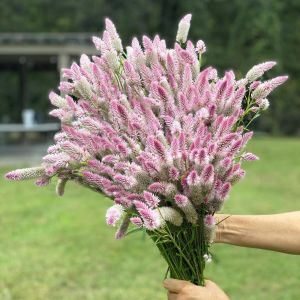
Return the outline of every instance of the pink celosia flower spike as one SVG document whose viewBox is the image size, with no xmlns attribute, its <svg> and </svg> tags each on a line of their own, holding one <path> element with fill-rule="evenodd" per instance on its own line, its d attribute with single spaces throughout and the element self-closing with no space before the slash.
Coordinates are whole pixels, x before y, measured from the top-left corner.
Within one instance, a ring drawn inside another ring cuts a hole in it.
<svg viewBox="0 0 300 300">
<path fill-rule="evenodd" d="M 215 219 L 213 215 L 206 215 L 204 219 L 204 224 L 209 227 L 213 227 L 215 224 Z"/>
<path fill-rule="evenodd" d="M 270 103 L 268 99 L 264 98 L 265 99 L 261 99 L 255 102 L 258 104 L 258 108 L 263 111 L 268 109 L 270 105 Z"/>
<path fill-rule="evenodd" d="M 148 190 L 155 193 L 164 193 L 166 190 L 166 184 L 159 182 L 155 182 L 153 183 L 148 186 Z"/>
<path fill-rule="evenodd" d="M 178 28 L 178 29 L 176 37 L 176 41 L 180 42 L 181 43 L 185 43 L 187 39 L 188 34 L 190 26 L 190 24 L 192 16 L 191 14 L 187 14 L 187 15 L 183 17 L 179 23 Z"/>
<path fill-rule="evenodd" d="M 116 226 L 116 224 L 121 218 L 123 216 L 124 210 L 122 206 L 118 204 L 114 205 L 107 210 L 106 217 L 106 221 L 108 225 L 112 226 Z"/>
<path fill-rule="evenodd" d="M 147 191 L 144 191 L 143 195 L 144 195 L 145 202 L 150 206 L 148 207 L 153 207 L 151 208 L 157 207 L 160 201 L 160 199 L 158 197 Z"/>
<path fill-rule="evenodd" d="M 134 201 L 135 206 L 140 215 L 144 222 L 144 226 L 149 230 L 153 230 L 159 227 L 160 223 L 160 219 L 157 213 L 149 208 L 147 205 L 140 201 Z"/>
<path fill-rule="evenodd" d="M 45 169 L 42 167 L 33 167 L 31 168 L 17 169 L 6 174 L 5 177 L 10 180 L 17 180 L 17 181 L 21 180 L 25 180 L 38 178 L 43 176 L 44 174 L 45 176 Z"/>
<path fill-rule="evenodd" d="M 209 164 L 211 165 L 207 165 L 203 170 L 201 174 L 201 181 L 203 185 L 207 187 L 211 187 L 213 183 L 214 177 L 214 169 L 213 165 Z"/>
<path fill-rule="evenodd" d="M 130 219 L 131 223 L 138 227 L 142 227 L 143 226 L 143 222 L 141 218 L 139 217 L 133 217 L 131 218 Z"/>
<path fill-rule="evenodd" d="M 247 161 L 252 161 L 259 160 L 259 157 L 258 157 L 252 153 L 248 152 L 250 153 L 244 153 L 241 157 L 242 160 Z"/>
<path fill-rule="evenodd" d="M 189 199 L 184 195 L 178 194 L 174 197 L 176 204 L 180 207 L 184 207 L 189 201 Z"/>
<path fill-rule="evenodd" d="M 105 20 L 106 29 L 109 34 L 111 43 L 112 45 L 116 51 L 121 52 L 123 51 L 123 48 L 121 40 L 116 30 L 115 26 L 111 20 L 107 18 Z"/>
<path fill-rule="evenodd" d="M 181 194 L 176 194 L 178 195 L 175 195 L 174 199 L 177 205 L 184 213 L 186 218 L 190 223 L 194 224 L 197 222 L 198 218 L 197 213 L 195 208 L 191 202 L 186 196 Z"/>
<path fill-rule="evenodd" d="M 216 223 L 215 219 L 213 215 L 207 214 L 204 218 L 205 233 L 206 239 L 209 243 L 212 243 L 214 239 L 215 235 L 215 231 L 214 230 Z"/>
<path fill-rule="evenodd" d="M 50 178 L 46 176 L 44 176 L 42 177 L 37 179 L 35 183 L 37 186 L 42 187 L 48 185 L 50 182 Z"/>
<path fill-rule="evenodd" d="M 123 219 L 123 220 L 115 235 L 116 240 L 117 239 L 120 239 L 124 237 L 125 236 L 129 226 L 130 222 L 130 214 L 127 214 Z"/>
<path fill-rule="evenodd" d="M 251 94 L 253 99 L 261 99 L 265 98 L 276 88 L 280 85 L 284 83 L 288 78 L 288 76 L 279 76 L 277 77 L 272 79 L 262 83 L 263 84 L 258 85 L 258 86 Z"/>
<path fill-rule="evenodd" d="M 206 52 L 206 47 L 205 43 L 201 40 L 199 40 L 196 45 L 196 51 L 201 55 Z"/>
<path fill-rule="evenodd" d="M 58 196 L 63 196 L 66 184 L 68 180 L 67 178 L 60 178 L 57 183 L 56 188 L 56 192 Z"/>
<path fill-rule="evenodd" d="M 231 188 L 231 184 L 227 182 L 228 183 L 223 184 L 219 191 L 218 195 L 219 195 L 220 200 L 223 200 L 221 201 L 225 200 L 228 195 Z"/>
<path fill-rule="evenodd" d="M 250 83 L 254 81 L 260 77 L 267 71 L 274 67 L 276 64 L 276 62 L 272 61 L 268 61 L 270 62 L 266 62 L 256 65 L 250 69 L 246 75 L 246 78 L 248 81 Z"/>
</svg>

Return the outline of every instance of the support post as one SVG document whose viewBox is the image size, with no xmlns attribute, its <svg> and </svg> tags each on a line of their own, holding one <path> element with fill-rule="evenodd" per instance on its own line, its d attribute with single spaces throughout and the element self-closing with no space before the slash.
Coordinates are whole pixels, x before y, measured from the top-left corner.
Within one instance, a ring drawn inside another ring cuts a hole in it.
<svg viewBox="0 0 300 300">
<path fill-rule="evenodd" d="M 19 98 L 20 104 L 18 108 L 19 111 L 18 116 L 18 122 L 22 123 L 22 114 L 23 110 L 27 107 L 28 103 L 27 104 L 28 98 L 27 79 L 28 68 L 27 67 L 27 61 L 26 57 L 20 57 L 19 62 L 20 62 L 19 69 Z"/>
<path fill-rule="evenodd" d="M 58 55 L 57 64 L 58 69 L 60 76 L 61 81 L 63 79 L 61 70 L 62 68 L 66 68 L 70 67 L 70 56 L 68 54 L 64 53 L 61 53 Z"/>
</svg>

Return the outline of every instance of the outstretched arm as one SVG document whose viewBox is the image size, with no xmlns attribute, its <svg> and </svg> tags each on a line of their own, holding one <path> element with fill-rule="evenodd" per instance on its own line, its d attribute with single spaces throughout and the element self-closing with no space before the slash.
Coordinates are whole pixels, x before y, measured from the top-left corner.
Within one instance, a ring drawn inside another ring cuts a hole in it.
<svg viewBox="0 0 300 300">
<path fill-rule="evenodd" d="M 230 215 L 220 214 L 216 216 L 219 223 L 217 226 L 215 242 L 218 243 L 224 243 L 247 247 L 259 248 L 293 254 L 300 254 L 300 211 L 294 212 L 270 215 Z"/>
</svg>

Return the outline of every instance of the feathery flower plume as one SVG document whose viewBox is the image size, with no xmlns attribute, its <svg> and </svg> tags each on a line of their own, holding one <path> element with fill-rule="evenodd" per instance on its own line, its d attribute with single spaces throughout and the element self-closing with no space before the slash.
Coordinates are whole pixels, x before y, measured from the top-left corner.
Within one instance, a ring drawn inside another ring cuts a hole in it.
<svg viewBox="0 0 300 300">
<path fill-rule="evenodd" d="M 143 222 L 141 218 L 139 217 L 134 217 L 130 218 L 131 223 L 140 228 L 143 226 Z"/>
<path fill-rule="evenodd" d="M 178 29 L 176 37 L 176 41 L 180 42 L 181 43 L 185 43 L 187 39 L 188 34 L 190 26 L 190 24 L 192 16 L 191 14 L 187 14 L 187 15 L 183 17 L 179 23 L 178 28 Z"/>
<path fill-rule="evenodd" d="M 189 222 L 195 225 L 198 219 L 197 212 L 195 208 L 191 202 L 186 196 L 181 194 L 176 194 L 178 195 L 175 195 L 174 199 L 177 205 L 183 212 L 184 213 L 187 220 Z"/>
<path fill-rule="evenodd" d="M 159 222 L 159 227 L 163 227 L 167 221 L 176 226 L 180 226 L 182 224 L 183 220 L 183 218 L 179 212 L 173 208 L 169 207 L 160 207 L 156 209 L 155 210 L 156 215 L 157 214 Z"/>
<path fill-rule="evenodd" d="M 251 95 L 253 99 L 257 99 L 256 100 L 265 98 L 276 88 L 280 85 L 284 83 L 288 78 L 288 76 L 279 76 L 277 77 L 262 83 L 258 85 L 258 87 L 253 91 Z"/>
<path fill-rule="evenodd" d="M 204 224 L 208 227 L 213 227 L 215 224 L 215 219 L 213 215 L 206 215 L 204 219 Z"/>
<path fill-rule="evenodd" d="M 116 226 L 117 222 L 120 220 L 124 213 L 124 210 L 122 206 L 118 204 L 115 204 L 107 210 L 106 217 L 106 221 L 108 225 L 112 226 Z"/>
<path fill-rule="evenodd" d="M 58 196 L 63 196 L 66 184 L 68 180 L 67 178 L 62 178 L 58 179 L 58 181 L 56 187 L 56 192 Z"/>
<path fill-rule="evenodd" d="M 215 219 L 213 215 L 207 214 L 204 219 L 205 233 L 206 238 L 209 243 L 212 243 L 214 239 L 215 235 L 215 231 L 214 231 L 216 223 Z M 209 260 L 209 259 L 208 255 L 206 258 L 205 256 L 203 257 L 207 260 Z M 206 253 L 205 255 L 207 255 Z"/>
<path fill-rule="evenodd" d="M 148 206 L 152 208 L 157 207 L 160 201 L 160 199 L 158 197 L 147 191 L 143 191 L 145 192 L 143 193 L 145 201 L 148 205 Z"/>
<path fill-rule="evenodd" d="M 116 240 L 117 239 L 120 239 L 124 237 L 127 231 L 130 224 L 130 214 L 126 214 L 125 217 L 124 217 L 122 222 L 115 235 Z"/>
<path fill-rule="evenodd" d="M 45 171 L 43 167 L 31 167 L 33 168 L 18 169 L 10 172 L 5 175 L 6 178 L 12 180 L 16 180 L 16 181 L 32 179 L 38 178 L 43 176 L 44 174 L 45 176 Z"/>
<path fill-rule="evenodd" d="M 166 185 L 163 183 L 159 182 L 155 182 L 153 183 L 148 186 L 148 190 L 155 193 L 165 193 L 166 189 Z"/>
<path fill-rule="evenodd" d="M 252 153 L 248 152 L 249 153 L 244 153 L 241 157 L 242 160 L 247 161 L 252 161 L 259 160 L 259 157 L 258 157 Z"/>
<path fill-rule="evenodd" d="M 115 26 L 111 20 L 107 18 L 105 20 L 106 29 L 109 35 L 111 44 L 116 51 L 121 52 L 123 51 L 123 48 L 121 40 L 116 30 Z"/>
<path fill-rule="evenodd" d="M 187 196 L 181 194 L 177 194 L 174 198 L 174 199 L 176 203 L 179 207 L 183 207 L 186 206 L 189 201 L 188 197 L 185 197 Z"/>
<path fill-rule="evenodd" d="M 48 185 L 50 182 L 50 178 L 46 176 L 44 176 L 42 177 L 37 179 L 35 183 L 37 186 L 42 187 Z"/>
<path fill-rule="evenodd" d="M 276 62 L 272 61 L 268 61 L 270 62 L 266 62 L 256 65 L 250 69 L 246 75 L 246 78 L 250 83 L 261 77 L 264 73 L 272 68 L 276 65 Z"/>
<path fill-rule="evenodd" d="M 204 42 L 205 41 L 199 40 L 196 45 L 196 50 L 198 53 L 202 55 L 203 54 L 206 52 L 206 46 Z"/>
<path fill-rule="evenodd" d="M 255 102 L 258 104 L 258 108 L 263 111 L 267 110 L 269 108 L 270 104 L 268 99 L 265 98 L 257 101 Z"/>
<path fill-rule="evenodd" d="M 140 201 L 134 201 L 135 206 L 142 219 L 144 222 L 144 226 L 149 230 L 153 230 L 159 228 L 161 224 L 161 221 L 156 211 L 152 210 L 144 203 Z"/>
<path fill-rule="evenodd" d="M 205 166 L 201 174 L 201 181 L 203 185 L 208 187 L 212 186 L 214 178 L 214 169 L 213 165 L 209 164 L 210 165 Z"/>
</svg>

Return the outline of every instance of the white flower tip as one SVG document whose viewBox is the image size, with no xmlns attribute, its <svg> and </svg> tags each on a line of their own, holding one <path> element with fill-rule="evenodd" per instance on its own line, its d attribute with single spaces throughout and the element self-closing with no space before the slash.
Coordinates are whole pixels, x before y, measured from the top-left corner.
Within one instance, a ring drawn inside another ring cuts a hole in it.
<svg viewBox="0 0 300 300">
<path fill-rule="evenodd" d="M 196 45 L 196 51 L 200 53 L 201 54 L 205 53 L 206 51 L 206 46 L 203 40 L 199 40 Z"/>
<path fill-rule="evenodd" d="M 94 36 L 93 35 L 92 40 L 97 50 L 100 51 L 101 49 L 101 42 L 102 40 L 98 37 Z"/>
<path fill-rule="evenodd" d="M 105 21 L 105 27 L 106 29 L 109 33 L 111 38 L 112 38 L 116 37 L 117 33 L 116 28 L 113 22 L 108 18 L 106 18 Z"/>
<path fill-rule="evenodd" d="M 189 22 L 190 23 L 192 18 L 192 14 L 186 14 L 182 19 L 182 21 L 187 22 Z"/>
<path fill-rule="evenodd" d="M 50 99 L 52 99 L 56 97 L 57 97 L 57 95 L 54 91 L 50 91 L 49 96 Z"/>
<path fill-rule="evenodd" d="M 111 20 L 109 18 L 105 18 L 105 23 L 106 27 L 107 27 L 112 24 L 113 24 Z"/>
<path fill-rule="evenodd" d="M 272 68 L 276 65 L 277 65 L 277 62 L 275 61 L 268 61 L 264 62 L 258 65 L 260 66 L 264 66 L 264 68 L 266 68 L 268 70 Z"/>
<path fill-rule="evenodd" d="M 211 263 L 212 261 L 212 256 L 209 254 L 204 254 L 203 257 L 205 259 L 206 263 Z"/>
<path fill-rule="evenodd" d="M 82 66 L 87 65 L 91 62 L 89 58 L 86 54 L 82 54 L 80 57 L 80 65 Z"/>
<path fill-rule="evenodd" d="M 180 21 L 178 27 L 178 29 L 176 37 L 176 41 L 183 43 L 185 43 L 187 39 L 188 31 L 189 33 L 190 23 L 192 16 L 191 14 L 186 14 Z"/>
<path fill-rule="evenodd" d="M 102 40 L 100 38 L 96 36 L 92 36 L 92 40 L 94 43 L 100 41 L 98 40 Z"/>
</svg>

